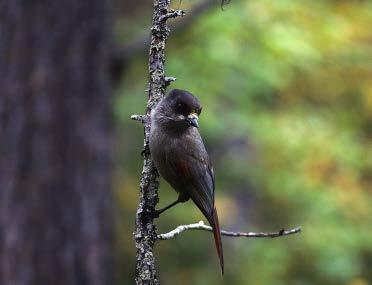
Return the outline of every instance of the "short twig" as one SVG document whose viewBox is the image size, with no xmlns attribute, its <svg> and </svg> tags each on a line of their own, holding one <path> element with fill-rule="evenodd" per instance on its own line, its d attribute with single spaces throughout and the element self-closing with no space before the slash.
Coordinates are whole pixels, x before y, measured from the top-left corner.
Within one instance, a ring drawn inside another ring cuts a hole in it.
<svg viewBox="0 0 372 285">
<path fill-rule="evenodd" d="M 176 79 L 176 77 L 164 77 L 164 83 L 165 87 L 169 86 L 171 82 L 175 81 Z"/>
<path fill-rule="evenodd" d="M 180 16 L 184 16 L 185 14 L 186 13 L 182 10 L 170 10 L 169 12 L 164 15 L 162 15 L 159 19 L 159 20 L 164 22 L 165 21 L 171 18 L 175 18 Z"/>
<path fill-rule="evenodd" d="M 259 238 L 264 238 L 266 237 L 273 238 L 290 235 L 295 234 L 301 232 L 301 227 L 297 227 L 292 229 L 288 230 L 283 229 L 277 232 L 233 232 L 221 230 L 221 235 L 225 236 L 236 237 Z M 175 229 L 167 233 L 157 235 L 157 240 L 166 240 L 171 239 L 179 235 L 183 232 L 189 230 L 201 230 L 213 232 L 212 227 L 205 225 L 203 221 L 199 221 L 201 222 L 187 225 L 180 225 Z"/>
<path fill-rule="evenodd" d="M 138 122 L 145 123 L 146 115 L 132 115 L 131 118 L 133 120 L 140 121 Z"/>
</svg>

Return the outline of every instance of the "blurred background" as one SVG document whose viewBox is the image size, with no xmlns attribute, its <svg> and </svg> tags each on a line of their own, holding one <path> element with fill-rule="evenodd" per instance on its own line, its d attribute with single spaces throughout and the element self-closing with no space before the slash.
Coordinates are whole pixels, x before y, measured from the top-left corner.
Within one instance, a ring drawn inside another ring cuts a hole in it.
<svg viewBox="0 0 372 285">
<path fill-rule="evenodd" d="M 187 89 L 198 97 L 204 107 L 199 121 L 200 130 L 213 163 L 216 177 L 216 201 L 222 229 L 234 231 L 276 231 L 301 226 L 301 234 L 273 239 L 224 238 L 225 274 L 222 279 L 211 232 L 188 231 L 175 239 L 157 242 L 155 246 L 156 263 L 161 284 L 194 285 L 240 284 L 266 285 L 372 285 L 372 0 L 244 0 L 233 0 L 221 9 L 219 0 L 174 0 L 171 7 L 186 10 L 187 16 L 168 21 L 172 30 L 166 48 L 166 75 L 178 78 L 169 88 Z M 73 285 L 134 284 L 135 246 L 132 238 L 139 195 L 139 181 L 142 168 L 143 127 L 130 119 L 130 115 L 143 113 L 146 107 L 148 75 L 148 47 L 152 13 L 152 0 L 26 1 L 5 0 L 0 3 L 0 285 Z M 182 224 L 196 223 L 204 218 L 190 201 L 165 212 L 156 222 L 159 233 L 167 232 Z M 176 193 L 161 179 L 159 209 L 176 199 Z"/>
<path fill-rule="evenodd" d="M 329 285 L 334 284 L 363 285 L 372 284 L 372 10 L 372 1 L 297 1 L 293 0 L 277 1 L 267 0 L 233 1 L 221 11 L 218 1 L 182 1 L 172 3 L 173 8 L 187 10 L 185 18 L 171 21 L 172 31 L 166 49 L 166 76 L 175 76 L 178 80 L 169 87 L 185 89 L 196 95 L 204 106 L 200 120 L 200 130 L 214 165 L 216 178 L 216 199 L 222 228 L 237 231 L 272 231 L 301 225 L 304 231 L 299 235 L 275 239 L 223 238 L 226 265 L 225 276 L 221 278 L 211 233 L 194 231 L 186 232 L 174 240 L 157 242 L 155 249 L 161 284 L 268 284 Z M 129 120 L 130 114 L 142 114 L 145 106 L 147 79 L 147 49 L 143 47 L 148 34 L 152 9 L 151 1 L 119 1 L 114 29 L 114 39 L 128 55 L 123 75 L 119 79 L 113 105 L 116 122 L 114 192 L 116 204 L 116 259 L 118 284 L 133 284 L 135 253 L 134 243 L 128 239 L 134 229 L 134 219 L 138 198 L 138 185 L 142 164 L 140 153 L 143 142 L 143 131 L 141 126 Z M 181 224 L 192 223 L 204 219 L 191 202 L 180 205 L 165 213 L 156 222 L 159 232 L 166 232 Z M 177 196 L 162 179 L 159 208 L 173 201 Z"/>
</svg>

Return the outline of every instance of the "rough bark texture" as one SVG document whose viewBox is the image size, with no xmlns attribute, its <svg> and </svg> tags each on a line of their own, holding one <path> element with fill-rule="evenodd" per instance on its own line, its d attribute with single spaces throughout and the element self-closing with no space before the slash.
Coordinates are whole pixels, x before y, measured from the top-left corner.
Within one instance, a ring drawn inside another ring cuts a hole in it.
<svg viewBox="0 0 372 285">
<path fill-rule="evenodd" d="M 155 260 L 153 252 L 153 248 L 156 238 L 156 230 L 151 215 L 158 201 L 158 173 L 148 152 L 144 151 L 144 164 L 141 177 L 140 188 L 140 199 L 136 216 L 136 228 L 134 234 L 137 252 L 136 261 L 136 284 L 159 284 L 155 267 Z M 169 31 L 166 24 L 170 0 L 154 0 L 154 11 L 151 32 L 151 40 L 149 56 L 149 90 L 146 114 L 143 120 L 144 126 L 144 141 L 145 151 L 148 147 L 150 128 L 150 123 L 149 116 L 151 111 L 164 96 L 166 81 L 164 77 L 164 61 L 165 63 L 164 52 L 165 44 Z"/>
<path fill-rule="evenodd" d="M 11 0 L 1 0 L 0 5 L 0 284 L 9 285 L 75 285 L 96 285 L 111 284 L 110 277 L 110 211 L 111 198 L 109 181 L 110 157 L 110 120 L 106 66 L 110 35 L 109 28 L 109 6 L 107 1 L 98 0 L 84 1 L 70 0 L 58 1 L 36 0 L 31 1 Z"/>
<path fill-rule="evenodd" d="M 113 55 L 111 59 L 111 73 L 115 82 L 119 81 L 123 73 L 126 71 L 125 68 L 130 60 L 136 57 L 144 55 L 147 51 L 150 44 L 150 38 L 148 32 L 144 32 L 146 33 L 141 34 L 132 41 L 128 42 L 124 42 L 122 46 L 116 46 L 114 49 Z M 188 12 L 186 16 L 180 20 L 171 22 L 168 26 L 172 31 L 172 33 L 178 32 L 178 33 L 188 28 L 200 17 L 218 5 L 218 2 L 215 0 L 205 0 L 193 6 L 192 10 Z M 143 4 L 136 3 L 137 9 Z"/>
</svg>

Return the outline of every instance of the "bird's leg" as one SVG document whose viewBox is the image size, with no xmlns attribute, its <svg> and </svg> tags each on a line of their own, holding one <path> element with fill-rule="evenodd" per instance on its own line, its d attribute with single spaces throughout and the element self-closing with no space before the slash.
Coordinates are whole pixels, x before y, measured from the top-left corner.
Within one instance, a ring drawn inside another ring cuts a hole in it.
<svg viewBox="0 0 372 285">
<path fill-rule="evenodd" d="M 176 205 L 179 203 L 181 203 L 185 202 L 189 200 L 189 197 L 186 195 L 179 194 L 177 200 L 165 207 L 159 210 L 155 210 L 153 213 L 153 217 L 156 218 L 158 218 L 160 214 Z"/>
<path fill-rule="evenodd" d="M 165 207 L 159 210 L 155 210 L 153 214 L 154 219 L 155 218 L 158 218 L 160 214 L 176 205 L 181 202 L 178 198 L 177 200 Z"/>
</svg>

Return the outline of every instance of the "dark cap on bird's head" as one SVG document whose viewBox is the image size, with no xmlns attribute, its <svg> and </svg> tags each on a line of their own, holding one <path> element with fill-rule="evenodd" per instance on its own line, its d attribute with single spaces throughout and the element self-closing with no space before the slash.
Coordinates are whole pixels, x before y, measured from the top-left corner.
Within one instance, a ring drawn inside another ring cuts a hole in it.
<svg viewBox="0 0 372 285">
<path fill-rule="evenodd" d="M 187 122 L 186 126 L 191 126 L 198 127 L 198 116 L 200 115 L 202 108 L 200 104 L 198 99 L 188 91 L 178 89 L 174 89 L 165 97 L 160 104 L 167 107 L 162 109 L 170 114 L 168 116 L 173 119 L 173 122 Z"/>
</svg>

